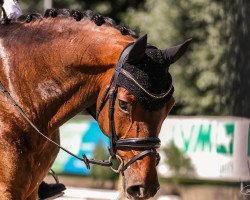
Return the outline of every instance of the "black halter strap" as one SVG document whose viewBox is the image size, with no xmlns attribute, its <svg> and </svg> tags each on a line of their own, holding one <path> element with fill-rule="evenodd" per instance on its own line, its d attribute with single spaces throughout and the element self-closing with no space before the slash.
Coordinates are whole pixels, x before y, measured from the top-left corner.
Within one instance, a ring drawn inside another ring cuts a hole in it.
<svg viewBox="0 0 250 200">
<path fill-rule="evenodd" d="M 112 158 L 116 158 L 121 161 L 121 164 L 118 171 L 124 172 L 129 166 L 138 160 L 148 155 L 156 155 L 156 164 L 159 164 L 160 157 L 156 150 L 156 149 L 160 147 L 160 142 L 159 138 L 152 137 L 146 138 L 133 138 L 119 139 L 115 131 L 114 114 L 114 107 L 117 93 L 118 83 L 118 78 L 120 73 L 122 73 L 122 68 L 126 61 L 127 56 L 132 48 L 133 43 L 130 43 L 123 51 L 116 66 L 115 70 L 110 82 L 107 86 L 95 115 L 93 106 L 87 109 L 92 116 L 97 120 L 100 113 L 104 105 L 107 98 L 109 92 L 109 108 L 108 112 L 109 124 L 110 149 L 110 154 Z M 116 153 L 117 150 L 137 150 L 142 152 L 138 154 L 133 157 L 124 165 L 123 161 Z M 151 47 L 150 45 L 147 46 Z M 172 88 L 172 83 L 171 86 Z M 118 170 L 113 170 L 116 171 Z"/>
<path fill-rule="evenodd" d="M 114 107 L 117 91 L 118 84 L 117 86 L 118 77 L 124 64 L 128 54 L 129 54 L 130 51 L 133 43 L 130 43 L 123 51 L 117 64 L 115 70 L 113 77 L 113 82 L 111 90 L 110 88 L 109 101 L 109 109 L 108 113 L 109 121 L 110 142 L 110 153 L 112 157 L 115 157 L 116 153 L 116 141 L 118 140 L 117 136 L 115 132 L 114 119 Z"/>
</svg>

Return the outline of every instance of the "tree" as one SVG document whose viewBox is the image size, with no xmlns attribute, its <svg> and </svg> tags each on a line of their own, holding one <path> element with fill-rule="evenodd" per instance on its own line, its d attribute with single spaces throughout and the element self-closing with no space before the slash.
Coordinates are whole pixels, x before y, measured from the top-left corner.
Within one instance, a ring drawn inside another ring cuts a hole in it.
<svg viewBox="0 0 250 200">
<path fill-rule="evenodd" d="M 133 27 L 140 30 L 143 34 L 148 32 L 150 42 L 162 48 L 171 46 L 188 38 L 193 38 L 193 42 L 189 50 L 182 59 L 175 64 L 170 69 L 173 75 L 174 83 L 176 90 L 174 95 L 176 99 L 177 105 L 174 109 L 174 114 L 181 114 L 196 115 L 198 114 L 219 115 L 227 113 L 221 105 L 222 100 L 221 91 L 222 84 L 221 79 L 221 73 L 224 63 L 222 57 L 225 49 L 225 45 L 221 33 L 224 27 L 224 12 L 222 3 L 215 0 L 188 0 L 184 1 L 168 0 L 164 1 L 158 0 L 147 0 L 144 6 L 140 10 L 130 9 L 128 15 L 124 16 L 125 21 Z"/>
<path fill-rule="evenodd" d="M 182 176 L 188 176 L 193 175 L 194 171 L 191 160 L 188 156 L 184 155 L 183 151 L 178 148 L 173 141 L 169 143 L 163 150 L 166 156 L 166 164 L 168 165 L 169 169 L 172 173 L 173 177 L 174 177 L 177 179 L 181 177 Z"/>
<path fill-rule="evenodd" d="M 132 8 L 137 8 L 142 4 L 143 4 L 145 0 L 103 0 L 105 1 L 97 0 L 84 0 L 86 1 L 78 0 L 66 0 L 68 1 L 53 0 L 53 7 L 56 8 L 64 8 L 82 10 L 90 9 L 103 14 L 112 18 L 118 22 L 116 23 L 120 23 L 122 13 L 126 13 L 129 8 L 134 7 Z M 21 0 L 20 2 L 23 9 L 28 12 L 41 12 L 41 14 L 44 10 L 43 6 L 45 2 L 37 0 L 31 1 L 25 0 Z"/>
<path fill-rule="evenodd" d="M 176 195 L 180 195 L 179 186 L 180 179 L 184 177 L 190 177 L 194 175 L 195 173 L 195 171 L 190 158 L 188 156 L 184 155 L 184 152 L 177 147 L 174 142 L 175 141 L 171 141 L 163 150 L 166 157 L 166 159 L 165 161 L 169 169 L 172 174 L 172 178 L 171 180 L 173 185 L 172 192 L 172 193 Z"/>
<path fill-rule="evenodd" d="M 115 184 L 115 180 L 118 178 L 117 174 L 112 171 L 109 167 L 106 167 L 95 165 L 94 164 L 91 168 L 91 176 L 95 181 L 96 186 L 102 188 L 107 180 L 108 180 L 112 181 L 113 185 L 112 187 L 114 188 Z M 104 158 L 108 158 L 109 156 L 105 147 L 101 142 L 97 143 L 95 148 L 93 157 L 98 160 L 102 160 Z M 116 167 L 114 166 L 113 166 L 114 168 Z"/>
<path fill-rule="evenodd" d="M 53 0 L 44 0 L 44 8 L 49 9 L 47 8 L 52 8 L 53 6 Z"/>
<path fill-rule="evenodd" d="M 225 37 L 225 42 L 228 44 L 225 53 L 224 57 L 226 61 L 226 66 L 224 70 L 224 93 L 226 97 L 224 102 L 230 109 L 229 113 L 237 116 L 250 117 L 250 77 L 249 79 L 250 71 L 250 52 L 249 48 L 250 40 L 250 2 L 247 0 L 224 0 L 224 9 L 227 10 L 226 17 L 226 30 L 227 37 Z"/>
<path fill-rule="evenodd" d="M 248 75 L 250 70 L 248 57 L 249 53 L 248 47 L 249 41 L 249 1 L 245 0 L 224 0 L 220 1 L 216 0 L 187 0 L 183 1 L 169 0 L 164 1 L 160 0 L 109 0 L 111 1 L 89 0 L 85 1 L 75 0 L 64 1 L 54 0 L 54 7 L 61 8 L 82 9 L 80 10 L 90 9 L 100 12 L 115 19 L 118 22 L 122 21 L 129 25 L 134 29 L 140 30 L 141 34 L 149 34 L 149 42 L 162 48 L 166 48 L 191 37 L 193 38 L 193 43 L 184 57 L 170 68 L 174 80 L 176 105 L 171 114 L 200 115 L 233 115 L 249 117 L 250 113 L 250 97 Z M 37 0 L 33 1 L 21 0 L 22 6 L 25 10 L 34 11 L 42 11 L 43 2 Z"/>
</svg>

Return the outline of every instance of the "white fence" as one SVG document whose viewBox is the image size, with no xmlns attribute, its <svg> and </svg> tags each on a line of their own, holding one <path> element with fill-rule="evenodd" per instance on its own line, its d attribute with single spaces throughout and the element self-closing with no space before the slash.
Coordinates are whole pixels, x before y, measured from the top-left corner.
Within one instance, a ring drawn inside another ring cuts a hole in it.
<svg viewBox="0 0 250 200">
<path fill-rule="evenodd" d="M 170 117 L 165 120 L 161 130 L 160 137 L 163 147 L 167 145 L 170 141 L 174 141 L 177 146 L 182 149 L 184 153 L 190 157 L 195 168 L 196 172 L 198 178 L 203 178 L 221 180 L 250 181 L 250 171 L 249 167 L 250 161 L 250 131 L 249 129 L 250 123 L 249 119 L 232 117 Z M 169 171 L 163 161 L 160 166 L 159 171 L 162 176 L 169 176 Z"/>
<path fill-rule="evenodd" d="M 217 180 L 246 181 L 250 181 L 250 133 L 249 129 L 250 123 L 249 119 L 228 117 L 168 117 L 164 122 L 161 130 L 160 137 L 162 144 L 161 148 L 164 148 L 170 141 L 174 141 L 177 146 L 182 149 L 185 154 L 190 157 L 195 169 L 198 178 L 214 179 Z M 85 116 L 77 116 L 61 127 L 61 141 L 62 145 L 74 153 L 80 156 L 84 153 L 91 158 L 96 144 L 101 141 L 105 146 L 109 145 L 109 140 L 101 132 L 96 121 Z M 62 152 L 60 152 L 53 167 L 57 172 L 79 174 L 87 174 L 90 172 L 86 168 L 83 163 Z M 160 175 L 165 177 L 170 175 L 164 160 L 164 154 L 161 152 L 162 159 L 158 168 Z"/>
</svg>

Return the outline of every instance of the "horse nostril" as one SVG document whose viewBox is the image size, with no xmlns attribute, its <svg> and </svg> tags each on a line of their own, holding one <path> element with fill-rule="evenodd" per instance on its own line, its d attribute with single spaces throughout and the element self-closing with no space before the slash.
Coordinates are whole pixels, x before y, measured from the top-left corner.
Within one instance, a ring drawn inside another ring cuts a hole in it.
<svg viewBox="0 0 250 200">
<path fill-rule="evenodd" d="M 127 190 L 127 192 L 130 196 L 137 197 L 145 197 L 145 191 L 146 191 L 144 186 L 142 185 L 132 185 L 134 186 L 130 186 Z"/>
</svg>

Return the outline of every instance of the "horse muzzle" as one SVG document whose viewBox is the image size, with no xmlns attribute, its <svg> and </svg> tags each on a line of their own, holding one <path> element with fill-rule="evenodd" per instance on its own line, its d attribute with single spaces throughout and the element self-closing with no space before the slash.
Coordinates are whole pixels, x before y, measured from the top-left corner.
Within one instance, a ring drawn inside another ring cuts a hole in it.
<svg viewBox="0 0 250 200">
<path fill-rule="evenodd" d="M 160 187 L 158 182 L 157 180 L 157 184 L 150 186 L 151 187 L 144 185 L 146 184 L 138 182 L 127 186 L 126 190 L 126 194 L 129 199 L 137 200 L 141 200 L 148 199 L 151 197 L 155 196 Z"/>
</svg>

